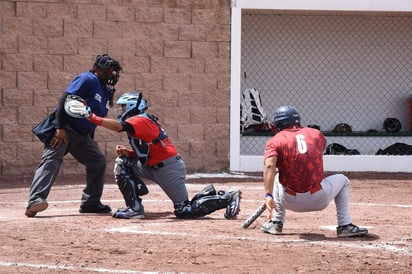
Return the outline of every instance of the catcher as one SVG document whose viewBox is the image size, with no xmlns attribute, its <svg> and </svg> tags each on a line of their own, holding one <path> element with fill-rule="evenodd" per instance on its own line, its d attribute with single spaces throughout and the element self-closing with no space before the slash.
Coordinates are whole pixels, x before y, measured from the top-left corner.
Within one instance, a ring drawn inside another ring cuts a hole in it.
<svg viewBox="0 0 412 274">
<path fill-rule="evenodd" d="M 82 102 L 76 101 L 76 98 L 68 98 L 65 109 L 68 114 L 77 117 L 84 117 L 94 124 L 117 132 L 126 131 L 132 150 L 122 145 L 116 146 L 117 157 L 115 161 L 114 172 L 115 180 L 125 200 L 126 207 L 118 209 L 112 217 L 129 219 L 134 218 L 145 218 L 141 196 L 147 195 L 148 190 L 141 178 L 146 178 L 156 182 L 173 202 L 175 216 L 181 219 L 202 217 L 220 209 L 225 209 L 224 217 L 228 219 L 236 218 L 240 209 L 240 190 L 233 189 L 226 192 L 222 191 L 217 192 L 213 185 L 208 185 L 189 201 L 185 183 L 186 171 L 184 162 L 162 126 L 154 115 L 146 113 L 148 106 L 147 101 L 140 91 L 122 94 L 117 101 L 121 109 L 117 120 L 100 117 L 91 112 L 87 105 Z"/>
<path fill-rule="evenodd" d="M 299 112 L 291 106 L 282 106 L 275 110 L 274 123 L 277 133 L 266 144 L 264 156 L 264 177 L 265 201 L 270 221 L 263 224 L 261 228 L 265 233 L 278 234 L 282 232 L 284 222 L 287 209 L 297 212 L 319 211 L 325 209 L 334 198 L 336 206 L 338 222 L 337 233 L 338 237 L 362 236 L 367 234 L 368 230 L 352 224 L 351 216 L 349 210 L 349 179 L 340 173 L 324 178 L 323 163 L 323 153 L 326 142 L 324 135 L 318 130 L 301 126 Z M 278 173 L 275 177 L 277 167 Z"/>
<path fill-rule="evenodd" d="M 103 190 L 106 166 L 106 160 L 93 139 L 96 126 L 83 119 L 74 118 L 67 115 L 64 110 L 64 104 L 67 97 L 76 96 L 80 96 L 85 99 L 92 110 L 102 116 L 106 116 L 108 111 L 107 104 L 111 104 L 114 91 L 114 87 L 119 80 L 121 68 L 119 62 L 107 55 L 103 54 L 96 57 L 95 63 L 90 71 L 81 73 L 73 79 L 60 99 L 55 111 L 56 115 L 55 125 L 56 130 L 50 141 L 46 143 L 44 149 L 41 161 L 37 168 L 30 188 L 29 199 L 25 214 L 28 217 L 33 217 L 39 212 L 48 208 L 47 198 L 54 182 L 57 176 L 64 157 L 69 152 L 77 161 L 86 166 L 86 186 L 83 191 L 81 199 L 80 213 L 111 213 L 111 208 L 101 203 L 101 198 Z"/>
</svg>

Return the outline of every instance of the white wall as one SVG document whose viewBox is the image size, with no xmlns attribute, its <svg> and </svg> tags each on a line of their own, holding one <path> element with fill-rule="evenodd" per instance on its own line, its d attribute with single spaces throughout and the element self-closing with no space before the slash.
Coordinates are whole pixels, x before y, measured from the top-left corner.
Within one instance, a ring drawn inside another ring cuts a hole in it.
<svg viewBox="0 0 412 274">
<path fill-rule="evenodd" d="M 239 114 L 241 82 L 241 45 L 242 9 L 260 9 L 314 11 L 363 11 L 384 12 L 388 11 L 405 12 L 412 12 L 412 1 L 389 0 L 383 1 L 310 1 L 306 0 L 298 1 L 280 1 L 270 0 L 266 1 L 258 0 L 250 1 L 232 0 L 232 8 L 231 67 L 231 100 L 230 167 L 231 171 L 261 171 L 263 166 L 263 156 L 241 155 L 240 150 L 241 143 L 240 139 Z M 389 172 L 412 172 L 412 156 L 381 156 L 362 155 L 358 156 L 325 156 L 325 171 L 366 171 Z"/>
</svg>

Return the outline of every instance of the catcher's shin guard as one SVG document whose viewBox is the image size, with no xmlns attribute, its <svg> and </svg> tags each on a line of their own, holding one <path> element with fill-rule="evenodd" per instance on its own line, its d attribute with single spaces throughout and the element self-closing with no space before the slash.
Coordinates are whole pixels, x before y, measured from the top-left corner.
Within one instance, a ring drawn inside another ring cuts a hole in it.
<svg viewBox="0 0 412 274">
<path fill-rule="evenodd" d="M 217 210 L 221 209 L 226 208 L 228 204 L 228 200 L 225 196 L 221 195 L 211 195 L 209 196 L 205 196 L 200 198 L 196 200 L 191 200 L 192 212 L 194 213 L 195 217 L 202 217 L 207 215 Z"/>
<path fill-rule="evenodd" d="M 205 196 L 216 195 L 216 191 L 213 185 L 211 184 L 205 187 L 198 193 L 192 198 L 192 202 L 193 201 Z"/>
<path fill-rule="evenodd" d="M 139 196 L 142 195 L 147 194 L 148 192 L 146 187 L 142 180 L 139 177 L 139 180 L 134 180 L 132 173 L 130 171 L 130 163 L 133 159 L 121 156 L 116 158 L 114 170 L 115 180 L 124 198 L 126 205 L 130 208 L 136 211 L 140 211 L 142 208 L 141 200 Z"/>
<path fill-rule="evenodd" d="M 189 218 L 202 217 L 207 215 L 217 210 L 226 208 L 229 202 L 227 198 L 224 194 L 222 195 L 210 195 L 206 196 L 196 195 L 192 201 L 187 201 L 180 203 L 175 203 L 175 212 L 176 217 L 185 219 Z"/>
</svg>

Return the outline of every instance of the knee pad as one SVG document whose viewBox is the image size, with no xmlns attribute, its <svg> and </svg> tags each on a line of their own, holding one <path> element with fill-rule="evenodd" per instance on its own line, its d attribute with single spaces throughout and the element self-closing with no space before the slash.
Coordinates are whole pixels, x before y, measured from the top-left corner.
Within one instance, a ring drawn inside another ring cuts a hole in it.
<svg viewBox="0 0 412 274">
<path fill-rule="evenodd" d="M 114 174 L 116 175 L 121 174 L 133 174 L 132 171 L 132 167 L 137 164 L 137 159 L 130 157 L 122 156 L 118 156 L 115 160 L 114 170 Z"/>
<path fill-rule="evenodd" d="M 142 196 L 148 194 L 148 189 L 144 182 L 139 177 L 134 175 L 133 170 L 133 166 L 137 164 L 137 160 L 138 159 L 124 156 L 118 156 L 115 161 L 114 171 L 115 179 L 120 188 L 119 182 L 124 185 L 123 181 L 127 181 L 132 180 L 135 186 L 134 188 L 137 196 Z"/>
</svg>

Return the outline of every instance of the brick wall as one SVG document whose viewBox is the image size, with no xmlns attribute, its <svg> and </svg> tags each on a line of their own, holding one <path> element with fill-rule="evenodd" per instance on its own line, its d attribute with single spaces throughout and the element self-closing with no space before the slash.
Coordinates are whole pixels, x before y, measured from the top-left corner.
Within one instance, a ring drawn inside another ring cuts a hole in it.
<svg viewBox="0 0 412 274">
<path fill-rule="evenodd" d="M 91 68 L 96 54 L 107 53 L 120 61 L 124 69 L 117 87 L 117 93 L 141 89 L 149 101 L 149 111 L 160 117 L 162 122 L 184 159 L 189 171 L 216 171 L 228 168 L 229 137 L 230 73 L 230 0 L 217 0 L 197 1 L 193 0 L 163 1 L 78 0 L 66 1 L 45 0 L 39 1 L 15 1 L 1 0 L 0 8 L 0 175 L 32 175 L 40 159 L 43 148 L 30 129 L 53 109 L 60 95 L 74 76 Z M 114 158 L 113 147 L 119 143 L 127 144 L 127 136 L 99 128 L 95 138 L 107 156 L 109 174 Z M 60 172 L 64 174 L 84 173 L 84 168 L 68 154 Z M 108 115 L 114 117 L 114 109 Z"/>
</svg>

